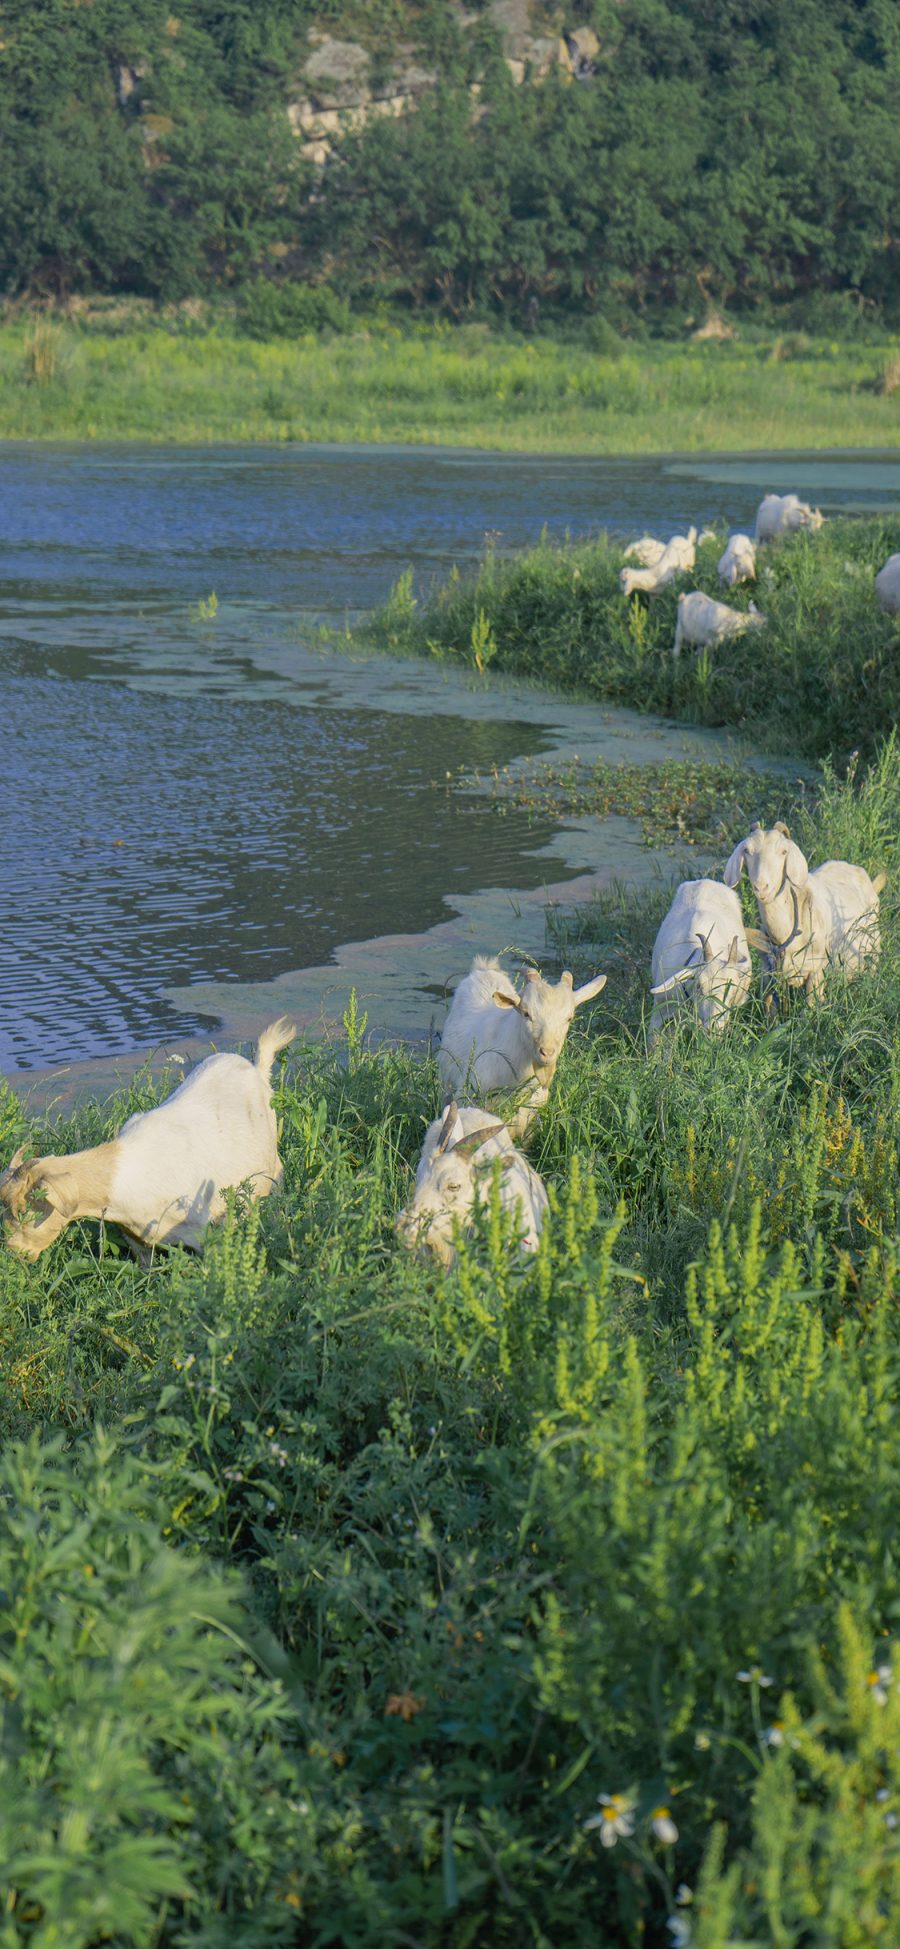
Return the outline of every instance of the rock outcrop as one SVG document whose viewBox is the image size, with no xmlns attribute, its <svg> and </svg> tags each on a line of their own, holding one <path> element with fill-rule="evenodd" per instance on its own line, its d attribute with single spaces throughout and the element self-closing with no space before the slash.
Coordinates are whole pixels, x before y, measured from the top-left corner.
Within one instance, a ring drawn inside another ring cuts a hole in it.
<svg viewBox="0 0 900 1949">
<path fill-rule="evenodd" d="M 386 76 L 373 83 L 371 58 L 363 44 L 335 38 L 321 29 L 311 28 L 307 39 L 311 50 L 302 70 L 302 93 L 286 105 L 290 126 L 300 141 L 304 157 L 318 167 L 326 166 L 342 136 L 360 127 L 376 116 L 398 117 L 413 109 L 421 96 L 436 87 L 437 74 L 418 63 L 414 48 L 400 48 Z M 559 35 L 535 31 L 533 0 L 490 0 L 485 15 L 497 31 L 506 64 L 516 85 L 542 82 L 553 70 L 578 83 L 589 80 L 600 52 L 599 38 L 590 27 L 575 26 Z M 453 8 L 462 30 L 470 30 L 486 17 L 459 4 Z M 480 119 L 485 110 L 479 104 L 480 83 L 472 83 L 473 119 Z"/>
</svg>

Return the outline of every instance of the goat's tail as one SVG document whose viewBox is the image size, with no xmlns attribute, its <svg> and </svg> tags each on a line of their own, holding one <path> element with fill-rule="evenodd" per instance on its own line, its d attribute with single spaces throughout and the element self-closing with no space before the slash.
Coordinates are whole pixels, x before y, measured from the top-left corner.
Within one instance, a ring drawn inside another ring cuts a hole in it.
<svg viewBox="0 0 900 1949">
<path fill-rule="evenodd" d="M 269 1080 L 275 1057 L 279 1051 L 287 1046 L 297 1037 L 297 1026 L 287 1017 L 281 1017 L 260 1033 L 256 1059 L 256 1067 L 265 1078 Z"/>
<path fill-rule="evenodd" d="M 888 875 L 886 871 L 881 871 L 874 878 L 872 883 L 876 894 L 880 895 L 887 883 Z"/>
</svg>

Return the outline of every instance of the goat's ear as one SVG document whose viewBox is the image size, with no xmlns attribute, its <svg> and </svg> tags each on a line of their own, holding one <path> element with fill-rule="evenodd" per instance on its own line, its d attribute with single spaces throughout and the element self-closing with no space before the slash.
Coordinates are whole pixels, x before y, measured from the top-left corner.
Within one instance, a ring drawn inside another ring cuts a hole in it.
<svg viewBox="0 0 900 1949">
<path fill-rule="evenodd" d="M 435 1153 L 442 1153 L 447 1149 L 453 1129 L 458 1118 L 458 1108 L 455 1100 L 450 1103 L 445 1113 L 444 1120 L 435 1145 Z"/>
<path fill-rule="evenodd" d="M 67 1220 L 73 1217 L 78 1207 L 78 1187 L 74 1175 L 68 1171 L 45 1177 L 40 1176 L 35 1179 L 35 1188 L 60 1215 Z"/>
<path fill-rule="evenodd" d="M 521 1001 L 518 996 L 510 995 L 503 991 L 494 991 L 492 997 L 494 1004 L 501 1007 L 521 1010 Z"/>
<path fill-rule="evenodd" d="M 738 883 L 743 869 L 747 844 L 747 839 L 741 841 L 733 851 L 725 867 L 723 876 L 725 884 L 734 888 Z"/>
<path fill-rule="evenodd" d="M 789 841 L 787 848 L 785 865 L 786 875 L 792 886 L 799 889 L 806 886 L 809 875 L 808 864 L 800 849 L 793 841 Z"/>
<path fill-rule="evenodd" d="M 696 966 L 689 966 L 680 970 L 661 983 L 651 987 L 650 991 L 652 995 L 658 996 L 664 995 L 672 991 L 678 986 L 692 978 L 697 971 Z"/>
<path fill-rule="evenodd" d="M 574 991 L 573 999 L 576 1008 L 591 999 L 601 991 L 606 984 L 608 977 L 604 974 L 600 974 Z"/>
<path fill-rule="evenodd" d="M 748 944 L 759 953 L 768 954 L 772 951 L 772 944 L 767 934 L 763 931 L 754 927 L 747 927 L 745 931 Z"/>
</svg>

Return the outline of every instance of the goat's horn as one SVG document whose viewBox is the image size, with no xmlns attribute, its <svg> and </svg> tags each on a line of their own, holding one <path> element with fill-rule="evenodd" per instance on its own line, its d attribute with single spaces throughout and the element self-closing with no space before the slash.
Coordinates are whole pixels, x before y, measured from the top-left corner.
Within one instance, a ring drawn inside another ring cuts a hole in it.
<svg viewBox="0 0 900 1949">
<path fill-rule="evenodd" d="M 703 953 L 703 959 L 706 964 L 713 959 L 714 955 L 709 936 L 704 936 L 698 933 L 697 937 L 701 944 Z"/>
<path fill-rule="evenodd" d="M 789 828 L 783 821 L 776 821 L 775 823 L 774 830 L 779 832 L 789 839 L 791 837 Z"/>
<path fill-rule="evenodd" d="M 447 1149 L 453 1129 L 458 1118 L 458 1107 L 455 1100 L 449 1104 L 435 1147 L 437 1152 L 443 1152 Z"/>
<path fill-rule="evenodd" d="M 573 986 L 573 976 L 571 972 L 567 970 L 561 974 L 560 981 L 560 986 L 566 987 L 571 989 Z"/>
<path fill-rule="evenodd" d="M 492 1136 L 499 1136 L 505 1127 L 501 1124 L 493 1124 L 483 1126 L 463 1137 L 458 1143 L 453 1146 L 453 1155 L 468 1159 Z"/>
</svg>

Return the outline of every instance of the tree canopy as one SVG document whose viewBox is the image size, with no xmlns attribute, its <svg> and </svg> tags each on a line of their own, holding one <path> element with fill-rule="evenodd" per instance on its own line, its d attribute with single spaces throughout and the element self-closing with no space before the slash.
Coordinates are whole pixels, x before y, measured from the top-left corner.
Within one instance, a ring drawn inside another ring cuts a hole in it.
<svg viewBox="0 0 900 1949">
<path fill-rule="evenodd" d="M 602 49 L 587 80 L 515 85 L 486 19 L 467 37 L 449 0 L 380 0 L 368 18 L 439 60 L 440 86 L 399 119 L 375 117 L 344 137 L 322 173 L 303 158 L 285 109 L 299 94 L 309 25 L 349 32 L 368 11 L 301 0 L 186 0 L 178 16 L 164 0 L 6 0 L 0 7 L 0 290 L 18 292 L 129 291 L 166 299 L 241 287 L 259 278 L 333 288 L 343 301 L 522 317 L 541 309 L 647 316 L 726 305 L 738 311 L 853 302 L 894 318 L 900 306 L 895 188 L 900 177 L 900 15 L 891 0 L 600 0 L 574 11 L 595 21 Z M 470 90 L 476 57 L 481 92 Z"/>
</svg>

